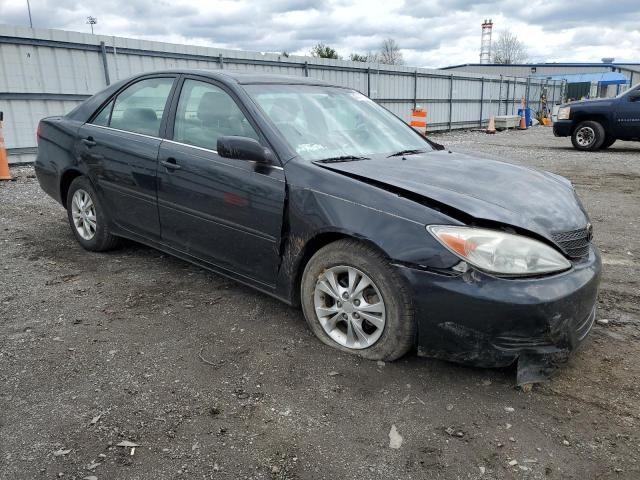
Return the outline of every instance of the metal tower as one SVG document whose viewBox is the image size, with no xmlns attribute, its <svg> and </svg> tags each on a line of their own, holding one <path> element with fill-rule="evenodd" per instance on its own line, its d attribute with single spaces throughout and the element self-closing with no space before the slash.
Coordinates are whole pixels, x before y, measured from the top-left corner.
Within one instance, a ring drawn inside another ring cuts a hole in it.
<svg viewBox="0 0 640 480">
<path fill-rule="evenodd" d="M 91 33 L 94 34 L 94 25 L 98 24 L 97 23 L 97 18 L 96 18 L 92 16 L 88 16 L 87 18 L 87 22 L 86 23 L 90 25 L 91 29 Z"/>
<path fill-rule="evenodd" d="M 493 24 L 491 19 L 487 20 L 485 19 L 482 25 L 481 47 L 480 56 L 480 64 L 486 64 L 491 63 L 492 34 L 492 30 Z"/>
</svg>

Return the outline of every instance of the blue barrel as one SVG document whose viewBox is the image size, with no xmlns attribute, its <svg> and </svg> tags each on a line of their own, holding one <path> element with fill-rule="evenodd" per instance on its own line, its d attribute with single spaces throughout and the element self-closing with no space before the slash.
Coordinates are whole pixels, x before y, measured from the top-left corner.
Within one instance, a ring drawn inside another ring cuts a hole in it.
<svg viewBox="0 0 640 480">
<path fill-rule="evenodd" d="M 527 127 L 531 127 L 532 123 L 531 108 L 525 108 L 524 110 L 525 122 L 527 123 L 525 123 Z M 518 116 L 522 116 L 523 109 L 519 107 L 518 112 Z"/>
</svg>

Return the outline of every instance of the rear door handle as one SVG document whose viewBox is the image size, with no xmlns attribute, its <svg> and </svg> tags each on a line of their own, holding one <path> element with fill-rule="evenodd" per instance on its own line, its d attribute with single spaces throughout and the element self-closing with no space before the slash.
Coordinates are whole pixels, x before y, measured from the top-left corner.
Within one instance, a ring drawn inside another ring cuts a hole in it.
<svg viewBox="0 0 640 480">
<path fill-rule="evenodd" d="M 82 143 L 89 147 L 92 147 L 97 145 L 97 143 L 98 142 L 94 141 L 92 137 L 89 137 L 82 139 Z"/>
<path fill-rule="evenodd" d="M 160 162 L 160 164 L 169 170 L 176 170 L 181 168 L 181 166 L 177 164 L 175 159 L 173 158 L 168 158 L 167 160 L 163 161 Z"/>
</svg>

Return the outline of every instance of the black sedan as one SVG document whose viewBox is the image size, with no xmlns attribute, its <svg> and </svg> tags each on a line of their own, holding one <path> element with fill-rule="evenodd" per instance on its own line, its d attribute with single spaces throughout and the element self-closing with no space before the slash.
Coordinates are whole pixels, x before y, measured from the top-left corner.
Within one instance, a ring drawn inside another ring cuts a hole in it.
<svg viewBox="0 0 640 480">
<path fill-rule="evenodd" d="M 91 97 L 66 116 L 42 119 L 38 129 L 39 150 L 35 168 L 42 189 L 65 206 L 74 236 L 86 250 L 103 251 L 115 247 L 121 237 L 135 240 L 240 281 L 292 305 L 300 305 L 311 330 L 327 345 L 373 360 L 395 360 L 416 346 L 418 354 L 486 367 L 506 366 L 518 361 L 519 383 L 534 381 L 577 346 L 592 328 L 601 267 L 589 220 L 570 182 L 554 174 L 449 151 L 434 143 L 359 92 L 306 78 L 193 70 L 156 72 L 122 81 Z"/>
</svg>

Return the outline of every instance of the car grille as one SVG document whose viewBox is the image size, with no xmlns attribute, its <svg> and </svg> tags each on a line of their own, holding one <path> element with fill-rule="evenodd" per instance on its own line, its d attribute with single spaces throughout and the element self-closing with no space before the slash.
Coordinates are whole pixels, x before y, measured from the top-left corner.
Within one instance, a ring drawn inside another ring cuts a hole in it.
<svg viewBox="0 0 640 480">
<path fill-rule="evenodd" d="M 553 239 L 570 258 L 580 258 L 588 255 L 592 235 L 591 226 L 581 229 L 556 233 L 552 234 Z"/>
</svg>

